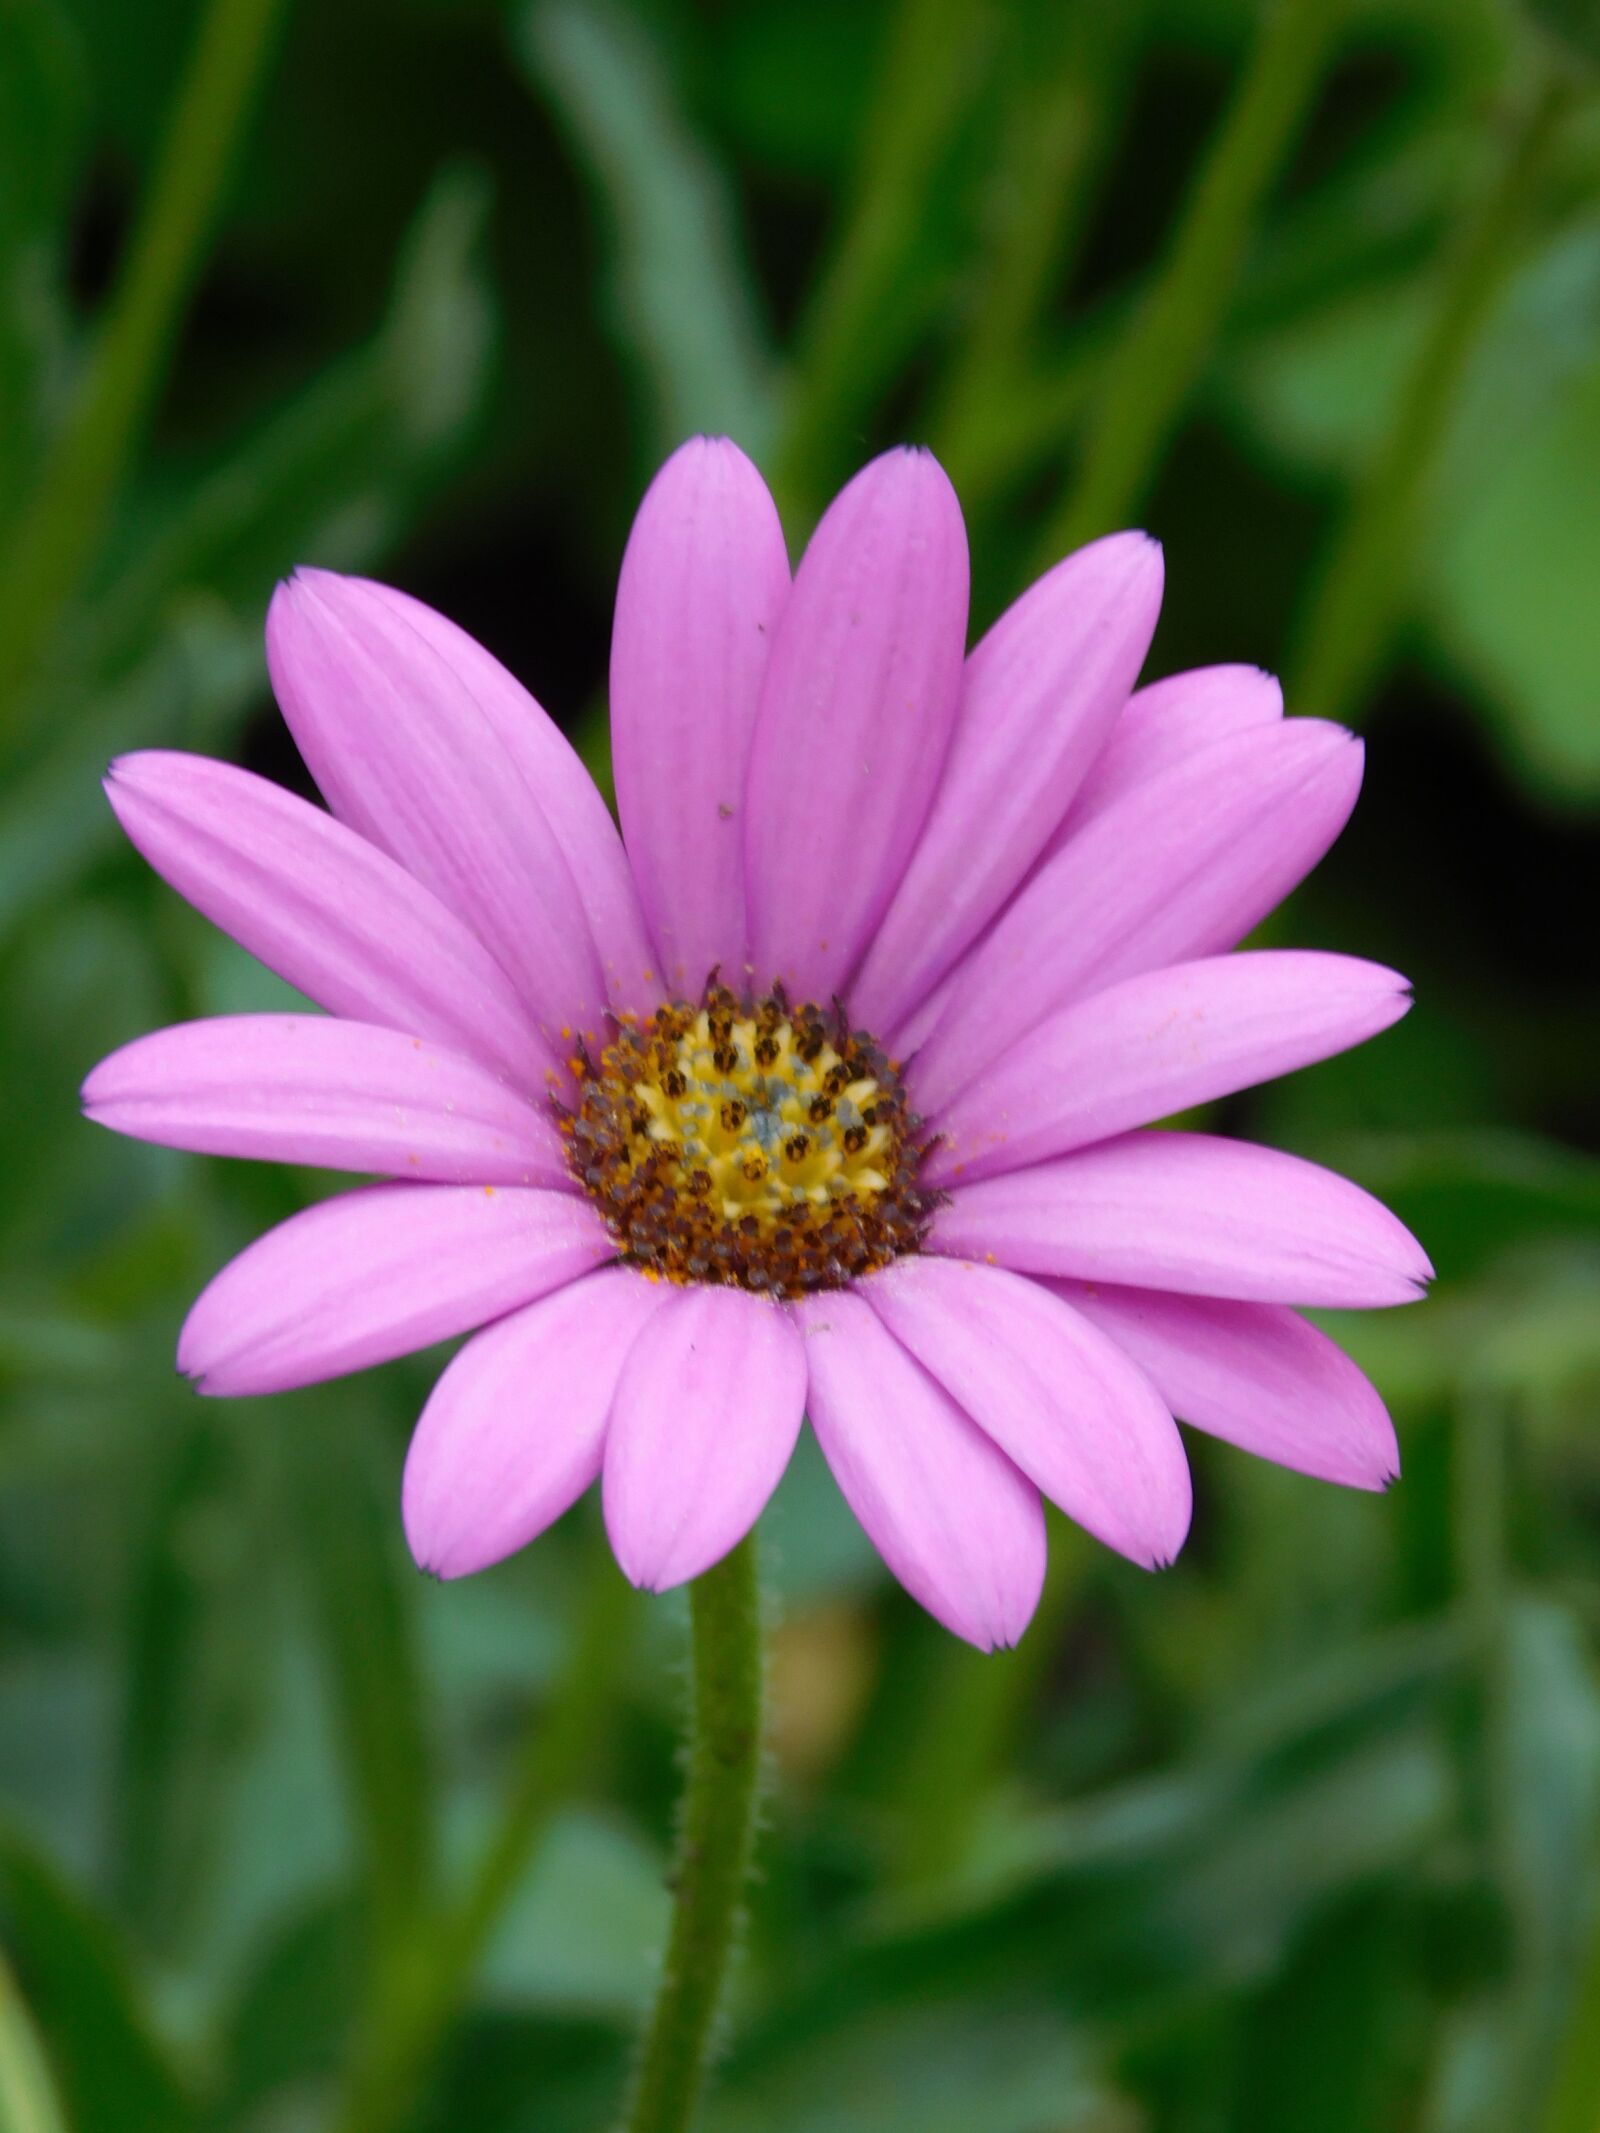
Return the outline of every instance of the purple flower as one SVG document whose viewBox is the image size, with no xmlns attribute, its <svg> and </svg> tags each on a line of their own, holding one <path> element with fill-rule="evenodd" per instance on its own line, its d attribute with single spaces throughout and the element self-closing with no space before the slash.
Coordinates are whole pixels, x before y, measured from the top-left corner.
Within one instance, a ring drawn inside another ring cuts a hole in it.
<svg viewBox="0 0 1600 2133">
<path fill-rule="evenodd" d="M 981 1647 L 1014 1642 L 1036 1606 L 1046 1554 L 1041 1492 L 1110 1546 L 1151 1567 L 1175 1557 L 1190 1521 L 1190 1478 L 1174 1417 L 1321 1478 L 1376 1489 L 1398 1469 L 1394 1430 L 1372 1386 L 1292 1305 L 1373 1307 L 1411 1300 L 1432 1271 L 1406 1229 L 1358 1187 L 1288 1154 L 1150 1124 L 1361 1042 L 1405 1012 L 1403 980 L 1339 954 L 1232 950 L 1325 853 L 1356 799 L 1361 745 L 1335 726 L 1284 718 L 1274 681 L 1247 666 L 1189 672 L 1133 693 L 1161 599 L 1160 549 L 1138 533 L 1099 540 L 1047 573 L 966 656 L 968 561 L 958 500 L 930 455 L 898 450 L 870 464 L 833 502 L 792 581 L 775 507 L 754 467 L 730 442 L 696 439 L 667 462 L 641 505 L 621 571 L 610 674 L 621 835 L 558 729 L 508 672 L 454 626 L 395 590 L 311 570 L 278 589 L 266 634 L 276 694 L 331 814 L 238 769 L 178 754 L 140 753 L 112 766 L 110 799 L 131 840 L 182 895 L 326 1011 L 194 1022 L 136 1040 L 90 1074 L 87 1111 L 114 1129 L 181 1148 L 367 1172 L 384 1180 L 312 1206 L 264 1236 L 212 1280 L 183 1327 L 178 1362 L 208 1394 L 259 1394 L 337 1376 L 475 1328 L 428 1400 L 405 1468 L 404 1519 L 418 1562 L 445 1577 L 487 1566 L 533 1538 L 598 1477 L 616 1557 L 636 1584 L 668 1588 L 715 1562 L 757 1519 L 808 1415 L 843 1493 L 896 1576 L 945 1625 Z"/>
</svg>

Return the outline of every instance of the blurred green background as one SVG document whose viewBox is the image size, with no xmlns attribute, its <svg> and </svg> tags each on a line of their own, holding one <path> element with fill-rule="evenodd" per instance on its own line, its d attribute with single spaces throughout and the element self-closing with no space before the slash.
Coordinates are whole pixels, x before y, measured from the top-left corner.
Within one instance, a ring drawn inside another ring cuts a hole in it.
<svg viewBox="0 0 1600 2133">
<path fill-rule="evenodd" d="M 202 1403 L 171 1369 L 186 1302 L 232 1249 L 326 1183 L 128 1145 L 78 1120 L 76 1084 L 101 1053 L 157 1023 L 283 997 L 119 848 L 97 781 L 107 755 L 154 744 L 221 753 L 305 788 L 265 692 L 259 628 L 273 578 L 299 560 L 376 571 L 446 609 L 509 661 L 605 772 L 602 695 L 613 575 L 632 510 L 655 463 L 691 429 L 728 429 L 769 469 L 797 551 L 831 488 L 885 442 L 932 441 L 967 505 L 980 626 L 1066 545 L 1127 522 L 1166 542 L 1169 595 L 1149 672 L 1242 658 L 1283 672 L 1291 706 L 1368 731 L 1368 787 L 1352 828 L 1273 936 L 1383 958 L 1416 980 L 1418 1008 L 1380 1044 L 1224 1107 L 1223 1123 L 1341 1165 L 1398 1207 L 1440 1267 L 1433 1302 L 1336 1325 L 1396 1410 L 1406 1475 L 1385 1498 L 1342 1494 L 1196 1440 L 1196 1531 L 1177 1569 L 1151 1579 L 1059 1527 L 1046 1605 L 1019 1654 L 980 1659 L 895 1592 L 808 1451 L 762 1526 L 775 1629 L 773 1781 L 712 2133 L 1595 2133 L 1600 2126 L 1600 1092 L 1600 33 L 1586 0 L 1518 10 L 1481 0 L 671 0 L 630 8 L 604 0 L 0 0 L 0 1254 L 0 2124 L 11 2133 L 572 2133 L 607 2125 L 660 1939 L 684 1658 L 682 1607 L 627 1591 L 585 1506 L 522 1558 L 453 1588 L 411 1570 L 396 1517 L 400 1460 L 437 1357 L 273 1402 Z"/>
</svg>

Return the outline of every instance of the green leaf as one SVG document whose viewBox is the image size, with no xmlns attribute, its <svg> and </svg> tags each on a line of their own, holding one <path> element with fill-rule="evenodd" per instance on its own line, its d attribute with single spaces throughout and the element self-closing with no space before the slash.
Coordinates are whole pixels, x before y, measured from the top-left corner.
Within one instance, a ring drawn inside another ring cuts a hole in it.
<svg viewBox="0 0 1600 2133">
<path fill-rule="evenodd" d="M 679 111 L 664 66 L 638 16 L 599 0 L 541 0 L 518 16 L 517 51 L 532 81 L 548 97 L 587 170 L 607 214 L 611 260 L 607 299 L 617 337 L 641 381 L 646 459 L 652 464 L 691 432 L 726 432 L 758 456 L 769 439 L 772 422 L 772 369 L 752 300 L 729 183 Z"/>
<path fill-rule="evenodd" d="M 74 2133 L 179 2133 L 193 2121 L 192 2104 L 137 1995 L 123 1951 L 110 1927 L 16 1831 L 0 1825 L 0 1918 L 8 1949 L 51 2056 Z"/>
</svg>

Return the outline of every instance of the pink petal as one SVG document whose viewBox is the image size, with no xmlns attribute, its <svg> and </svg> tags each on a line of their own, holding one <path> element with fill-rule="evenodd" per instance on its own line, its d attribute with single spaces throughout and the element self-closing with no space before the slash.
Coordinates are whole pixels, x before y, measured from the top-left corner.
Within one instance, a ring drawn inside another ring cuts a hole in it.
<svg viewBox="0 0 1600 2133">
<path fill-rule="evenodd" d="M 82 1090 L 87 1115 L 113 1130 L 159 1144 L 206 1153 L 455 1183 L 536 1184 L 574 1190 L 561 1139 L 550 1117 L 473 1062 L 419 1037 L 367 1024 L 289 1014 L 228 1017 L 174 1026 L 137 1039 L 94 1068 Z"/>
<path fill-rule="evenodd" d="M 1141 972 L 1233 948 L 1320 858 L 1349 815 L 1361 778 L 1361 745 L 1340 729 L 1318 721 L 1292 720 L 1227 737 L 1123 795 L 1040 869 L 960 967 L 945 1014 L 920 1049 L 916 1084 L 919 1107 L 930 1115 L 1030 1029 L 1069 1002 Z"/>
<path fill-rule="evenodd" d="M 616 1253 L 592 1204 L 577 1195 L 523 1188 L 379 1184 L 318 1203 L 269 1231 L 226 1266 L 197 1298 L 179 1338 L 178 1365 L 207 1394 L 234 1396 L 279 1391 L 360 1370 L 486 1323 L 576 1278 Z"/>
<path fill-rule="evenodd" d="M 1182 964 L 1132 978 L 1061 1010 L 1022 1039 L 933 1119 L 943 1137 L 924 1167 L 929 1184 L 942 1185 L 1019 1169 L 1273 1078 L 1360 1043 L 1400 1018 L 1410 1003 L 1404 979 L 1383 967 L 1340 955 L 1290 951 L 1255 951 Z"/>
<path fill-rule="evenodd" d="M 1180 1419 L 1270 1461 L 1322 1479 L 1364 1489 L 1386 1488 L 1399 1474 L 1399 1454 L 1393 1425 L 1376 1391 L 1351 1360 L 1325 1335 L 1283 1306 L 1183 1296 L 1150 1291 L 1052 1282 L 1046 1284 L 1095 1323 L 1139 1364 Z"/>
<path fill-rule="evenodd" d="M 1041 1285 L 999 1268 L 912 1256 L 869 1277 L 859 1287 L 892 1333 L 1043 1493 L 1101 1541 L 1149 1568 L 1174 1560 L 1187 1532 L 1191 1506 L 1188 1470 L 1178 1430 L 1149 1382 L 1113 1342 Z"/>
<path fill-rule="evenodd" d="M 991 1259 L 1021 1271 L 1244 1300 L 1362 1308 L 1414 1301 L 1433 1272 L 1420 1247 L 1394 1216 L 1360 1187 L 1316 1165 L 1274 1149 L 1197 1134 L 1162 1131 L 1129 1134 L 1051 1163 L 957 1187 L 934 1219 L 929 1248 L 962 1259 Z"/>
<path fill-rule="evenodd" d="M 659 1592 L 694 1577 L 725 1555 L 752 1528 L 788 1463 L 802 1421 L 807 1373 L 799 1331 L 784 1307 L 735 1288 L 693 1287 L 674 1291 L 641 1332 L 623 1368 L 607 1436 L 602 1490 L 606 1523 L 618 1561 L 631 1582 Z"/>
<path fill-rule="evenodd" d="M 1150 643 L 1162 598 L 1160 547 L 1141 533 L 1122 533 L 1096 542 L 1060 562 L 1001 617 L 967 660 L 959 718 L 934 807 L 850 992 L 853 1014 L 872 1029 L 896 1026 L 977 937 L 1029 872 L 1121 711 Z"/>
<path fill-rule="evenodd" d="M 608 808 L 576 751 L 535 698 L 486 648 L 451 621 L 404 592 L 370 581 L 342 580 L 384 606 L 426 642 L 459 680 L 519 774 L 570 871 L 603 972 L 610 1004 L 617 1010 L 649 1015 L 660 1002 L 661 989 L 628 859 Z"/>
<path fill-rule="evenodd" d="M 682 446 L 657 474 L 634 521 L 619 580 L 611 659 L 611 721 L 617 798 L 629 855 L 670 993 L 698 999 L 710 970 L 719 964 L 736 980 L 746 953 L 743 796 L 760 686 L 791 578 L 777 510 L 756 468 L 730 440 L 701 437 Z"/>
<path fill-rule="evenodd" d="M 276 590 L 267 620 L 268 661 L 279 703 L 305 759 L 334 812 L 392 855 L 463 918 L 504 967 L 547 1036 L 571 1029 L 599 1032 L 606 1000 L 598 955 L 571 871 L 516 760 L 463 677 L 434 643 L 371 585 L 325 572 L 301 572 Z"/>
<path fill-rule="evenodd" d="M 967 551 L 959 507 L 946 475 L 926 451 L 907 449 L 885 454 L 857 475 L 826 512 L 803 558 L 777 631 L 762 691 L 751 755 L 745 819 L 745 860 L 752 963 L 759 985 L 781 977 L 797 997 L 825 1003 L 841 990 L 885 911 L 923 826 L 946 758 L 959 700 L 968 593 Z"/>
<path fill-rule="evenodd" d="M 1036 1609 L 1046 1566 L 1046 1533 L 1038 1491 L 908 1353 L 859 1296 L 839 1291 L 804 1299 L 794 1306 L 806 1338 L 809 1416 L 825 1457 L 850 1507 L 899 1582 L 944 1626 L 982 1650 L 1014 1645 Z"/>
<path fill-rule="evenodd" d="M 640 1329 L 671 1292 L 627 1267 L 613 1267 L 579 1278 L 472 1337 L 444 1371 L 419 1420 L 406 1462 L 401 1503 L 408 1542 L 419 1565 L 441 1577 L 455 1578 L 483 1568 L 520 1549 L 561 1515 L 600 1474 L 607 1421 L 620 1372 Z"/>
<path fill-rule="evenodd" d="M 288 982 L 333 1013 L 389 1025 L 449 1044 L 498 1068 L 524 1088 L 540 1088 L 552 1057 L 502 969 L 461 920 L 392 859 L 323 811 L 253 774 L 196 756 L 151 750 L 114 761 L 105 786 L 121 825 L 142 855 L 189 902 Z"/>
<path fill-rule="evenodd" d="M 1137 691 L 1126 704 L 1107 741 L 1047 845 L 1047 856 L 1057 850 L 1088 821 L 1145 780 L 1162 774 L 1219 739 L 1250 728 L 1275 723 L 1283 716 L 1283 694 L 1275 676 L 1246 665 L 1220 665 L 1179 673 Z"/>
</svg>

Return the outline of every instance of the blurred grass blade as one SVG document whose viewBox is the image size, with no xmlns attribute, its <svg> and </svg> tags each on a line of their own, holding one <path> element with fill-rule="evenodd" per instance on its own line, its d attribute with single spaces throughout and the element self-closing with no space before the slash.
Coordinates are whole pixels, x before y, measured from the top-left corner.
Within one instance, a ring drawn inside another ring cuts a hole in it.
<svg viewBox="0 0 1600 2133">
<path fill-rule="evenodd" d="M 108 1925 L 15 1830 L 0 1825 L 0 1918 L 5 1944 L 50 2053 L 73 2133 L 179 2133 L 194 2122 L 192 2104 L 136 1997 L 122 1949 Z"/>
<path fill-rule="evenodd" d="M 1555 2083 L 1542 2133 L 1593 2133 L 1597 2122 L 1596 2098 L 1600 2096 L 1600 1908 L 1591 1923 L 1590 1943 L 1574 1991 L 1565 2040 L 1556 2060 Z"/>
<path fill-rule="evenodd" d="M 1226 2120 L 1230 2133 L 1373 2133 L 1405 2125 L 1414 2070 L 1409 2061 L 1408 1918 L 1403 1902 L 1389 1888 L 1361 1891 L 1312 1924 L 1281 1973 L 1248 2009 L 1242 2046 L 1237 2052 L 1236 2101 Z"/>
<path fill-rule="evenodd" d="M 643 410 L 647 461 L 652 465 L 690 433 L 725 432 L 758 457 L 768 443 L 772 419 L 772 375 L 763 329 L 754 309 L 731 187 L 676 106 L 663 63 L 640 16 L 601 0 L 540 0 L 517 19 L 517 46 L 523 65 L 566 129 L 604 205 L 611 238 L 609 306 L 619 340 L 646 391 Z"/>
<path fill-rule="evenodd" d="M 900 1788 L 895 1819 L 899 1835 L 896 1877 L 908 1892 L 935 1886 L 962 1867 L 988 1792 L 1009 1762 L 1028 1708 L 1037 1698 L 1062 1643 L 1094 1563 L 1087 1535 L 1064 1519 L 1052 1515 L 1047 1575 L 1039 1606 L 1023 1640 L 1015 1650 L 979 1655 L 942 1632 L 929 1652 L 933 1677 L 917 1700 L 917 1716 L 897 1768 Z"/>
<path fill-rule="evenodd" d="M 1012 1830 L 1003 1874 L 949 1892 L 942 1913 L 883 1913 L 877 1936 L 867 1933 L 789 1981 L 783 1996 L 734 2059 L 733 2069 L 806 2044 L 869 2006 L 888 2006 L 910 1994 L 998 1993 L 1028 1984 L 1074 2006 L 1080 2019 L 1118 2026 L 1168 2017 L 1226 1977 L 1233 1987 L 1274 1975 L 1297 1936 L 1335 1901 L 1384 1881 L 1400 1886 L 1425 1874 L 1431 1853 L 1453 1829 L 1454 1785 L 1444 1745 L 1437 1660 L 1416 1669 L 1404 1718 L 1357 1682 L 1345 1705 L 1282 1737 L 1270 1762 L 1255 1754 L 1197 1759 L 1153 1779 L 1117 1787 Z"/>
<path fill-rule="evenodd" d="M 969 524 L 995 450 L 990 432 L 1005 432 L 1017 386 L 1032 370 L 1030 342 L 1051 291 L 1065 281 L 1086 226 L 1095 190 L 1124 105 L 1123 86 L 1145 23 L 1142 0 L 1111 8 L 1058 6 L 1017 9 L 1007 54 L 1007 80 L 993 168 L 985 180 L 986 225 L 963 308 L 963 327 L 951 363 L 935 394 L 929 422 L 933 445 L 962 497 Z"/>
<path fill-rule="evenodd" d="M 1517 1595 L 1495 1621 L 1485 1726 L 1466 1736 L 1486 1762 L 1489 1818 L 1480 1835 L 1501 1928 L 1488 1984 L 1440 2033 L 1422 2125 L 1428 2133 L 1503 2133 L 1507 2127 L 1543 2128 L 1545 2133 L 1591 2133 L 1600 2119 L 1593 1984 L 1585 1966 L 1600 1894 L 1600 1696 L 1586 1631 L 1561 1605 L 1540 1597 Z"/>
<path fill-rule="evenodd" d="M 1110 354 L 1104 386 L 1087 419 L 1082 460 L 1074 482 L 1039 551 L 1040 569 L 1092 538 L 1122 526 L 1139 510 L 1173 436 L 1233 294 L 1262 209 L 1297 141 L 1324 74 L 1343 12 L 1343 0 L 1265 0 L 1254 48 L 1221 127 L 1203 159 L 1156 281 Z"/>
<path fill-rule="evenodd" d="M 107 759 L 131 747 L 180 745 L 227 750 L 240 719 L 266 689 L 260 630 L 273 581 L 300 560 L 358 569 L 380 557 L 450 466 L 481 402 L 493 340 L 493 313 L 477 257 L 488 193 L 475 171 L 457 168 L 441 175 L 408 238 L 397 267 L 389 317 L 370 345 L 329 372 L 217 464 L 177 505 L 142 522 L 124 567 L 107 586 L 72 648 L 73 673 L 59 676 L 49 705 L 89 701 L 93 708 L 56 721 L 60 736 L 0 797 L 0 944 L 45 900 L 63 891 L 116 837 L 99 783 Z"/>
<path fill-rule="evenodd" d="M 930 198 L 935 178 L 971 108 L 994 42 L 995 16 L 983 0 L 899 0 L 886 40 L 858 169 L 832 249 L 809 299 L 797 341 L 773 483 L 780 504 L 806 522 L 820 509 L 848 457 L 855 457 L 863 422 L 915 346 L 925 326 L 938 277 L 919 270 L 919 255 L 935 235 Z"/>
<path fill-rule="evenodd" d="M 480 257 L 491 197 L 485 174 L 470 164 L 441 170 L 407 234 L 396 263 L 388 314 L 370 345 L 333 367 L 194 483 L 177 504 L 138 517 L 125 557 L 86 620 L 86 656 L 103 671 L 117 671 L 147 635 L 200 586 L 224 600 L 253 631 L 259 627 L 274 580 L 302 560 L 351 569 L 368 565 L 399 537 L 457 451 L 482 405 L 495 343 L 495 309 Z"/>
<path fill-rule="evenodd" d="M 1550 2090 L 1570 2020 L 1593 1919 L 1600 1915 L 1600 1686 L 1584 1629 L 1556 1602 L 1525 1597 L 1511 1610 L 1507 1654 L 1506 1707 L 1508 1792 L 1505 1839 L 1515 1954 L 1514 1994 L 1521 2096 L 1541 2100 Z M 1600 2091 L 1590 2101 L 1600 2119 Z"/>
<path fill-rule="evenodd" d="M 923 2133 L 1131 2133 L 1135 2123 L 1069 2008 L 1028 2002 L 994 2005 L 984 1996 L 928 1995 L 901 2007 L 871 2007 L 841 2020 L 827 2035 L 787 2054 L 775 2054 L 720 2089 L 708 2102 L 704 2133 Z"/>
<path fill-rule="evenodd" d="M 403 2124 L 476 1980 L 479 1968 L 557 1814 L 591 1766 L 615 1715 L 620 1683 L 630 1648 L 635 1593 L 618 1571 L 603 1537 L 595 1534 L 568 1657 L 549 1695 L 531 1717 L 495 1827 L 465 1887 L 420 1934 L 414 1956 L 379 1980 L 380 1992 L 365 2040 L 351 2061 L 349 2081 L 335 2133 L 388 2133 Z"/>
<path fill-rule="evenodd" d="M 0 2133 L 69 2133 L 44 2050 L 8 1966 L 0 1956 Z"/>
<path fill-rule="evenodd" d="M 214 606 L 201 601 L 175 618 L 168 635 L 122 686 L 103 692 L 88 714 L 62 732 L 47 754 L 0 789 L 0 945 L 10 940 L 39 906 L 70 888 L 85 867 L 116 841 L 115 825 L 99 782 L 109 759 L 127 747 L 192 743 L 228 731 L 262 685 L 261 657 L 254 631 L 248 637 Z"/>
<path fill-rule="evenodd" d="M 1506 126 L 1490 176 L 1445 265 L 1434 314 L 1402 389 L 1390 429 L 1354 501 L 1317 585 L 1289 666 L 1289 698 L 1303 715 L 1340 719 L 1355 713 L 1384 658 L 1413 586 L 1412 556 L 1423 495 L 1448 428 L 1468 364 L 1515 258 L 1572 90 L 1566 77 L 1553 70 L 1534 81 Z"/>
<path fill-rule="evenodd" d="M 416 1577 L 399 1538 L 396 1477 L 379 1482 L 379 1414 L 370 1395 L 341 1383 L 335 1401 L 306 1403 L 281 1432 L 286 1519 L 299 1533 L 313 1615 L 356 1825 L 380 1959 L 404 1942 L 430 1899 L 434 1861 L 433 1805 L 413 1618 Z"/>
<path fill-rule="evenodd" d="M 60 284 L 67 213 L 81 155 L 85 98 L 81 54 L 69 19 L 54 0 L 8 0 L 0 10 L 0 519 L 8 517 L 42 440 L 52 403 L 62 388 L 68 328 Z"/>
<path fill-rule="evenodd" d="M 168 1453 L 145 1529 L 137 1535 L 126 1615 L 125 1696 L 111 1796 L 113 1868 L 117 1903 L 146 1944 L 172 1955 L 192 1921 L 215 1865 L 227 1788 L 240 1748 L 247 1744 L 259 1681 L 261 1570 L 246 1517 L 242 1516 L 230 1447 L 215 1415 L 190 1402 L 192 1418 Z"/>
<path fill-rule="evenodd" d="M 210 0 L 164 139 L 163 150 L 75 404 L 39 473 L 31 502 L 14 528 L 0 575 L 0 732 L 10 738 L 16 724 L 16 693 L 96 549 L 157 391 L 183 309 L 199 271 L 217 202 L 226 181 L 285 0 Z"/>
</svg>

